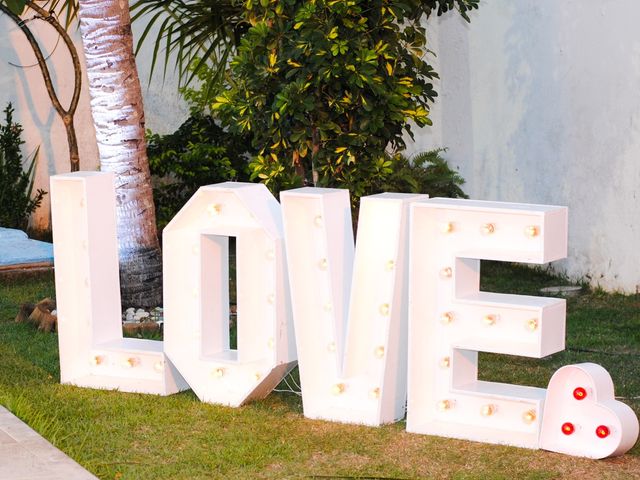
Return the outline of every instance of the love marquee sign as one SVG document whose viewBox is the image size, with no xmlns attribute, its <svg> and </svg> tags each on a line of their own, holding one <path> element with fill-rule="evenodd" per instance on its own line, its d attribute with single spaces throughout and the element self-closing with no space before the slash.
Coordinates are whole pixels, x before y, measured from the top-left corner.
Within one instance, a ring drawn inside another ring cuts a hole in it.
<svg viewBox="0 0 640 480">
<path fill-rule="evenodd" d="M 440 198 L 410 194 L 386 193 L 362 198 L 357 241 L 354 246 L 348 190 L 304 188 L 281 192 L 281 205 L 261 184 L 227 183 L 201 187 L 163 231 L 165 342 L 122 337 L 113 175 L 108 173 L 80 172 L 51 177 L 52 210 L 61 373 L 61 382 L 86 387 L 166 395 L 191 387 L 202 401 L 235 407 L 267 395 L 295 365 L 299 366 L 305 417 L 376 426 L 404 418 L 409 432 L 534 448 L 593 458 L 621 455 L 632 447 L 638 438 L 638 419 L 631 408 L 615 399 L 612 378 L 602 366 L 587 363 L 562 367 L 552 376 L 548 389 L 478 381 L 478 351 L 540 358 L 565 349 L 565 300 L 484 292 L 479 290 L 480 259 L 542 264 L 567 256 L 567 208 Z M 237 256 L 237 350 L 229 346 L 229 237 L 235 237 Z"/>
</svg>

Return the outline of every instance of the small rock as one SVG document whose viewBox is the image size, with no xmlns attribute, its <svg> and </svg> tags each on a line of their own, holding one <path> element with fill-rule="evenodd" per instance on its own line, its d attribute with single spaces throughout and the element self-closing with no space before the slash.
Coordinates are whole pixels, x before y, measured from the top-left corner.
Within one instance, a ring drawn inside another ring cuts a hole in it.
<svg viewBox="0 0 640 480">
<path fill-rule="evenodd" d="M 131 314 L 135 313 L 135 308 L 131 307 L 126 309 L 125 313 L 129 314 L 130 312 Z"/>
<path fill-rule="evenodd" d="M 571 297 L 579 295 L 582 291 L 582 287 L 578 286 L 554 286 L 550 287 L 547 287 L 540 289 L 540 292 L 544 294 L 557 295 L 567 297 Z"/>
</svg>

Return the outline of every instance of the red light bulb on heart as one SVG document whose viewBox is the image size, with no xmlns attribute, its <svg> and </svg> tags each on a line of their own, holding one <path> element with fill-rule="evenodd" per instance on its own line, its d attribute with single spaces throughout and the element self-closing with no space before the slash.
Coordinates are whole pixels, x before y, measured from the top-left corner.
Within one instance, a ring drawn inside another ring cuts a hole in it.
<svg viewBox="0 0 640 480">
<path fill-rule="evenodd" d="M 570 435 L 574 433 L 575 431 L 575 426 L 570 422 L 566 422 L 562 425 L 561 429 L 563 434 L 564 433 L 566 435 Z"/>
<path fill-rule="evenodd" d="M 582 387 L 578 387 L 573 390 L 573 397 L 577 400 L 582 400 L 586 398 L 587 396 L 587 391 Z"/>
</svg>

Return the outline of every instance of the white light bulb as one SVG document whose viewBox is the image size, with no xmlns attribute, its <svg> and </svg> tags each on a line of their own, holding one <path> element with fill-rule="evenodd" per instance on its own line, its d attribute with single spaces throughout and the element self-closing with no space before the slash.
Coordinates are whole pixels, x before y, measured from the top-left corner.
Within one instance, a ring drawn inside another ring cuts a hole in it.
<svg viewBox="0 0 640 480">
<path fill-rule="evenodd" d="M 225 373 L 225 372 L 224 368 L 216 368 L 212 373 L 214 377 L 219 378 L 223 377 Z"/>
<path fill-rule="evenodd" d="M 540 231 L 539 227 L 534 225 L 530 225 L 525 228 L 524 232 L 527 237 L 532 238 L 538 236 Z"/>
<path fill-rule="evenodd" d="M 491 404 L 486 404 L 481 407 L 481 415 L 487 417 L 491 416 L 496 413 L 497 408 L 495 405 Z"/>
<path fill-rule="evenodd" d="M 158 372 L 162 372 L 164 369 L 164 362 L 162 361 L 158 361 L 154 363 L 154 369 Z"/>
<path fill-rule="evenodd" d="M 388 316 L 390 311 L 390 307 L 388 303 L 383 303 L 385 304 L 380 305 L 379 310 L 380 314 L 384 316 Z"/>
<path fill-rule="evenodd" d="M 538 323 L 538 319 L 534 318 L 527 320 L 527 328 L 531 331 L 535 331 L 537 330 L 539 325 Z"/>
<path fill-rule="evenodd" d="M 453 322 L 454 318 L 454 316 L 452 312 L 446 312 L 441 315 L 441 322 L 444 324 L 449 324 Z"/>
<path fill-rule="evenodd" d="M 378 358 L 383 358 L 385 353 L 385 349 L 384 346 L 379 346 L 375 348 L 374 353 L 375 357 Z"/>
<path fill-rule="evenodd" d="M 449 222 L 447 222 L 441 225 L 441 232 L 446 234 L 452 232 L 454 228 L 453 223 Z"/>
<path fill-rule="evenodd" d="M 495 225 L 492 223 L 485 223 L 481 228 L 481 233 L 485 235 L 493 234 L 495 231 Z"/>
<path fill-rule="evenodd" d="M 327 350 L 330 352 L 335 352 L 336 350 L 336 346 L 335 342 L 330 342 L 327 346 Z"/>
<path fill-rule="evenodd" d="M 322 227 L 323 225 L 323 217 L 320 215 L 316 215 L 314 219 L 314 225 L 317 227 Z"/>
<path fill-rule="evenodd" d="M 537 418 L 536 411 L 532 409 L 527 411 L 523 413 L 522 418 L 523 422 L 526 424 L 532 424 L 536 419 Z"/>
<path fill-rule="evenodd" d="M 449 368 L 450 366 L 450 357 L 448 356 L 444 357 L 443 357 L 440 362 L 440 366 L 443 368 Z"/>
<path fill-rule="evenodd" d="M 331 391 L 333 395 L 338 395 L 342 394 L 345 390 L 346 387 L 344 383 L 339 383 L 334 385 L 333 384 Z"/>
<path fill-rule="evenodd" d="M 210 216 L 215 217 L 213 216 L 218 216 L 221 212 L 222 208 L 222 204 L 210 204 L 207 208 L 207 212 L 208 212 Z"/>
<path fill-rule="evenodd" d="M 130 357 L 128 358 L 122 362 L 122 366 L 126 368 L 131 368 L 136 366 L 139 364 L 139 360 L 135 357 Z"/>
<path fill-rule="evenodd" d="M 394 260 L 388 260 L 387 264 L 386 265 L 386 269 L 387 271 L 391 271 L 395 268 L 395 264 Z"/>
<path fill-rule="evenodd" d="M 452 268 L 450 267 L 445 267 L 440 270 L 440 276 L 443 278 L 448 278 L 452 277 Z"/>
<path fill-rule="evenodd" d="M 103 363 L 105 359 L 105 357 L 101 355 L 97 355 L 93 357 L 92 357 L 90 361 L 91 364 L 95 366 L 99 365 Z"/>
<path fill-rule="evenodd" d="M 328 267 L 328 262 L 326 258 L 322 258 L 318 263 L 319 268 L 322 270 L 326 270 Z"/>
<path fill-rule="evenodd" d="M 492 314 L 488 314 L 483 317 L 483 322 L 488 326 L 492 326 L 496 324 L 497 320 L 497 316 Z"/>
</svg>

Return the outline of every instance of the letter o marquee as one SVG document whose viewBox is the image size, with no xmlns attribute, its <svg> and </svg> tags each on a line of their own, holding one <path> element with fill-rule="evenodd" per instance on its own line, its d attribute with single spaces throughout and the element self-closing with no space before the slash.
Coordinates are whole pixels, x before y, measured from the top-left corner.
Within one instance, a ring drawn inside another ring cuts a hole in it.
<svg viewBox="0 0 640 480">
<path fill-rule="evenodd" d="M 294 366 L 296 358 L 284 249 L 280 206 L 264 185 L 229 182 L 200 188 L 163 231 L 165 352 L 201 400 L 206 402 L 238 406 L 250 400 L 266 396 Z M 228 237 L 236 237 L 237 261 L 237 350 L 229 349 Z"/>
</svg>

